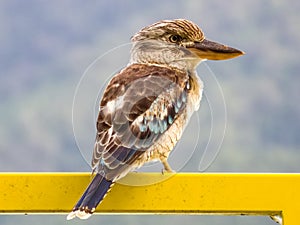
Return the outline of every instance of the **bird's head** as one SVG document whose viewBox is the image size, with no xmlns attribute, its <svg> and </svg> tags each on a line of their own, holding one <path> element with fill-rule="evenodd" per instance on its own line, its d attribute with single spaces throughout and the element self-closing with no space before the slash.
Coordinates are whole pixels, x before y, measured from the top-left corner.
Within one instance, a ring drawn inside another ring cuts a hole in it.
<svg viewBox="0 0 300 225">
<path fill-rule="evenodd" d="M 183 19 L 177 19 L 175 20 L 163 20 L 146 27 L 142 29 L 132 37 L 133 46 L 131 58 L 131 62 L 166 64 L 184 69 L 188 68 L 192 69 L 200 62 L 206 60 L 222 60 L 234 58 L 244 54 L 243 52 L 237 49 L 205 39 L 204 33 L 202 31 L 197 25 L 190 21 Z"/>
</svg>

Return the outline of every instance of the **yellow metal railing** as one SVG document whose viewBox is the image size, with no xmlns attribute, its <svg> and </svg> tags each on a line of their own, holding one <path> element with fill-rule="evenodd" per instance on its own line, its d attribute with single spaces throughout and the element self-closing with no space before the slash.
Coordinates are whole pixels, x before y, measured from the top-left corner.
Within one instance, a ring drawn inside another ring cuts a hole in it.
<svg viewBox="0 0 300 225">
<path fill-rule="evenodd" d="M 167 175 L 148 173 L 131 173 L 121 183 L 145 182 L 154 184 L 143 186 L 132 186 L 121 184 L 116 184 L 95 212 L 102 213 L 170 213 L 182 214 L 186 213 L 205 214 L 239 215 L 243 214 L 252 215 L 281 215 L 285 225 L 300 225 L 300 174 L 216 174 L 208 173 L 200 174 L 188 173 L 172 175 Z M 0 213 L 68 213 L 91 180 L 91 175 L 87 173 L 0 173 Z M 162 176 L 168 176 L 162 182 L 154 182 Z"/>
</svg>

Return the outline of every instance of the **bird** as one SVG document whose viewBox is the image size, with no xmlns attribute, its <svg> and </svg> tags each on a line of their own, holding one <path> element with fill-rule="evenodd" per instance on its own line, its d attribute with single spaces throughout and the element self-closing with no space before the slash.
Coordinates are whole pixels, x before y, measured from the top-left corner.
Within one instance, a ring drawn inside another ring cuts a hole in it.
<svg viewBox="0 0 300 225">
<path fill-rule="evenodd" d="M 203 83 L 197 74 L 196 68 L 199 63 L 206 60 L 225 60 L 244 55 L 243 51 L 206 39 L 201 29 L 194 22 L 184 19 L 175 19 L 173 20 L 162 20 L 141 29 L 131 38 L 132 46 L 128 65 L 111 78 L 100 101 L 100 107 L 96 125 L 97 129 L 91 164 L 95 176 L 81 197 L 67 217 L 68 221 L 74 218 L 87 219 L 95 212 L 96 208 L 110 190 L 115 182 L 130 172 L 153 160 L 162 162 L 164 172 L 174 172 L 167 160 L 171 151 L 179 140 L 192 114 L 199 108 L 203 90 Z"/>
</svg>

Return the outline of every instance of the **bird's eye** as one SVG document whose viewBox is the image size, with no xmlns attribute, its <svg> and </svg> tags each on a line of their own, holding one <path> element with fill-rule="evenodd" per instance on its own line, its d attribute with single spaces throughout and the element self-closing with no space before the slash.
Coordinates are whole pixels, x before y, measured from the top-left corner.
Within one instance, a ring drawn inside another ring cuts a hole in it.
<svg viewBox="0 0 300 225">
<path fill-rule="evenodd" d="M 172 43 L 177 43 L 181 41 L 182 41 L 182 37 L 179 35 L 171 35 L 169 39 Z"/>
</svg>

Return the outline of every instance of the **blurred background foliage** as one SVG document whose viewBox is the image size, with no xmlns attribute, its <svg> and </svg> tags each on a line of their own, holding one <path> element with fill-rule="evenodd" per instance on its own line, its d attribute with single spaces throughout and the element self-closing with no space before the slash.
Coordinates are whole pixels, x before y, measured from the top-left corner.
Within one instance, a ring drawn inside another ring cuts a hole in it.
<svg viewBox="0 0 300 225">
<path fill-rule="evenodd" d="M 0 2 L 0 151 L 0 171 L 90 171 L 89 166 L 76 143 L 72 123 L 72 105 L 76 88 L 84 72 L 96 58 L 115 47 L 128 42 L 133 34 L 143 27 L 162 19 L 187 18 L 200 25 L 209 39 L 236 47 L 246 52 L 245 56 L 229 61 L 216 62 L 210 61 L 206 63 L 216 76 L 223 91 L 227 112 L 226 134 L 219 155 L 207 170 L 209 172 L 300 172 L 300 106 L 299 102 L 300 66 L 299 60 L 300 48 L 300 30 L 298 26 L 300 22 L 300 2 L 296 0 L 283 1 L 251 0 L 240 1 L 236 0 L 224 1 L 213 0 L 207 1 L 186 1 L 180 0 L 170 1 L 84 1 L 80 0 L 48 1 L 27 0 L 29 1 L 5 0 Z M 169 224 L 196 223 L 217 225 L 220 224 L 274 224 L 266 217 L 154 216 L 96 216 L 87 221 L 73 221 L 67 223 L 82 224 L 102 223 L 109 224 Z M 189 140 L 194 130 L 193 126 L 199 124 L 192 122 L 184 134 L 185 142 L 177 147 L 176 155 L 181 158 L 185 153 L 184 148 L 188 149 L 195 148 L 192 158 L 185 163 L 180 170 L 197 172 L 200 160 L 208 140 L 211 126 L 208 99 L 204 97 L 201 109 L 193 119 L 201 125 L 198 146 Z M 95 103 L 98 97 L 89 95 L 88 90 L 84 90 L 86 99 L 80 99 L 82 106 L 77 108 L 74 119 L 80 121 L 80 126 L 85 132 L 80 132 L 80 138 L 89 148 L 84 150 L 91 154 L 94 137 Z M 0 216 L 0 224 L 66 224 L 65 216 Z M 106 60 L 98 74 L 89 84 L 100 91 L 117 64 L 119 69 L 127 64 L 127 54 L 114 55 L 114 60 Z M 217 118 L 223 115 L 218 105 L 212 105 Z M 208 93 L 212 85 L 206 82 L 204 93 Z M 209 78 L 202 74 L 200 67 L 199 74 L 205 82 Z"/>
</svg>

